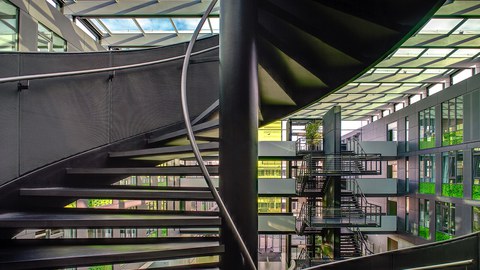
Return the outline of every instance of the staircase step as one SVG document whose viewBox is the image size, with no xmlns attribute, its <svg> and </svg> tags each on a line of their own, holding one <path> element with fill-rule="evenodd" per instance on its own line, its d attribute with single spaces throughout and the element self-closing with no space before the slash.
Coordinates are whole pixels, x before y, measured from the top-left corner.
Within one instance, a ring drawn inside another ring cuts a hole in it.
<svg viewBox="0 0 480 270">
<path fill-rule="evenodd" d="M 194 201 L 198 200 L 200 201 L 213 200 L 213 197 L 210 191 L 199 191 L 177 190 L 147 190 L 123 188 L 124 189 L 118 188 L 111 189 L 103 188 L 74 188 L 53 187 L 49 188 L 24 188 L 20 189 L 20 195 L 23 196 L 52 197 L 86 198 L 97 198 L 120 199 L 165 200 L 175 200 L 186 201 L 184 200 Z"/>
<path fill-rule="evenodd" d="M 184 145 L 180 146 L 174 146 L 154 148 L 145 149 L 119 152 L 112 152 L 108 154 L 112 158 L 126 158 L 145 157 L 150 156 L 169 155 L 174 154 L 189 153 L 193 151 L 191 145 Z M 219 142 L 212 142 L 210 143 L 198 144 L 199 151 L 218 151 L 219 147 Z"/>
<path fill-rule="evenodd" d="M 185 129 L 184 129 L 176 131 L 153 138 L 149 139 L 148 142 L 150 144 L 160 143 L 182 137 L 187 135 L 187 130 Z M 219 124 L 219 120 L 215 118 L 215 120 L 208 121 L 194 126 L 192 128 L 194 132 L 199 132 L 213 129 L 218 128 Z"/>
<path fill-rule="evenodd" d="M 73 245 L 37 246 L 33 245 L 20 247 L 4 247 L 0 248 L 0 269 L 28 269 L 51 268 L 61 268 L 105 264 L 124 263 L 128 262 L 158 260 L 176 258 L 183 258 L 218 255 L 224 252 L 224 247 L 215 241 L 211 242 L 206 241 L 204 242 L 179 243 L 144 244 L 104 245 Z"/>
<path fill-rule="evenodd" d="M 201 169 L 197 166 L 169 166 L 171 167 L 139 168 L 67 168 L 67 174 L 72 175 L 124 175 L 128 176 L 135 175 L 150 175 L 173 176 L 171 175 L 179 176 L 202 175 Z M 212 175 L 218 175 L 218 166 L 207 166 L 208 171 Z"/>
<path fill-rule="evenodd" d="M 220 217 L 206 216 L 195 216 L 144 214 L 87 214 L 59 213 L 51 212 L 53 213 L 17 212 L 0 214 L 0 228 L 107 228 L 130 227 L 141 227 L 145 228 L 156 227 L 207 227 L 211 226 L 218 227 L 221 223 Z"/>
<path fill-rule="evenodd" d="M 138 214 L 153 215 L 171 215 L 194 216 L 214 216 L 219 217 L 219 211 L 196 211 L 174 210 L 156 210 L 134 209 L 122 209 L 100 208 L 59 208 L 61 209 L 43 208 L 41 207 L 37 208 L 31 207 L 32 211 L 53 211 L 61 213 L 78 214 L 115 214 L 134 215 Z"/>
</svg>

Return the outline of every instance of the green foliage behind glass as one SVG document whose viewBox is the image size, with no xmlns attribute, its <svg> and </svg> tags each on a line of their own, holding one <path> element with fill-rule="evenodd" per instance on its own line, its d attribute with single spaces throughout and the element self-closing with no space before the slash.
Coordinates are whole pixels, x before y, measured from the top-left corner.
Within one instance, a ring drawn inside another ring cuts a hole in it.
<svg viewBox="0 0 480 270">
<path fill-rule="evenodd" d="M 113 200 L 109 199 L 89 199 L 88 201 L 87 199 L 87 204 L 88 208 L 94 208 L 113 204 Z"/>
<path fill-rule="evenodd" d="M 443 232 L 436 231 L 435 238 L 436 241 L 441 241 L 448 240 L 453 238 L 453 236 Z"/>
<path fill-rule="evenodd" d="M 480 185 L 473 185 L 472 188 L 472 199 L 479 200 L 480 200 Z"/>
<path fill-rule="evenodd" d="M 428 240 L 429 238 L 430 240 L 430 235 L 429 228 L 423 226 L 419 226 L 419 230 L 418 235 L 423 238 Z"/>
<path fill-rule="evenodd" d="M 429 136 L 431 137 L 427 137 L 420 139 L 419 144 L 419 148 L 422 149 L 432 148 L 435 147 L 435 136 Z"/>
<path fill-rule="evenodd" d="M 442 139 L 442 145 L 445 146 L 458 144 L 463 143 L 463 130 L 457 130 L 459 131 L 443 132 Z"/>
<path fill-rule="evenodd" d="M 112 270 L 113 268 L 113 266 L 111 265 L 100 265 L 96 266 L 88 267 L 88 270 Z"/>
<path fill-rule="evenodd" d="M 444 184 L 446 183 L 442 184 L 442 196 L 454 197 L 458 198 L 462 198 L 463 196 L 463 184 Z"/>
<path fill-rule="evenodd" d="M 435 194 L 435 183 L 425 182 L 420 182 L 419 185 L 419 193 L 424 194 Z"/>
</svg>

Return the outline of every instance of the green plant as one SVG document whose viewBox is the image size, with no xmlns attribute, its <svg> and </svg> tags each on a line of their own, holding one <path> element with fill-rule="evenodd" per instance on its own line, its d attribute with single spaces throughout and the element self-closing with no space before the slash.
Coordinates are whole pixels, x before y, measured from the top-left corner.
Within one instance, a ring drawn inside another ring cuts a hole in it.
<svg viewBox="0 0 480 270">
<path fill-rule="evenodd" d="M 480 185 L 473 185 L 472 188 L 472 199 L 479 200 L 480 200 Z"/>
<path fill-rule="evenodd" d="M 419 226 L 419 230 L 418 235 L 423 238 L 428 240 L 429 238 L 430 240 L 430 235 L 429 228 L 423 226 Z"/>
<path fill-rule="evenodd" d="M 96 265 L 98 266 L 93 266 L 88 268 L 88 270 L 112 270 L 113 268 L 113 266 L 111 265 Z"/>
<path fill-rule="evenodd" d="M 318 120 L 314 120 L 314 121 L 307 123 L 305 127 L 306 135 L 305 133 L 306 140 L 308 145 L 312 146 L 317 144 L 321 141 L 322 137 L 321 132 L 320 134 L 319 130 L 321 123 L 322 122 Z"/>
<path fill-rule="evenodd" d="M 420 182 L 419 185 L 419 193 L 422 194 L 435 194 L 435 183 L 425 182 Z"/>
<path fill-rule="evenodd" d="M 453 237 L 452 235 L 442 232 L 436 231 L 435 238 L 436 241 L 442 241 L 452 239 Z"/>
<path fill-rule="evenodd" d="M 442 195 L 445 196 L 451 197 L 462 198 L 463 196 L 463 184 L 444 184 L 446 183 L 442 184 Z"/>
<path fill-rule="evenodd" d="M 88 209 L 89 208 L 94 208 L 103 206 L 112 204 L 113 202 L 113 200 L 109 199 L 89 199 L 87 202 Z"/>
<path fill-rule="evenodd" d="M 421 138 L 419 142 L 419 148 L 422 149 L 432 148 L 435 147 L 435 137 L 433 134 L 432 136 Z"/>
</svg>

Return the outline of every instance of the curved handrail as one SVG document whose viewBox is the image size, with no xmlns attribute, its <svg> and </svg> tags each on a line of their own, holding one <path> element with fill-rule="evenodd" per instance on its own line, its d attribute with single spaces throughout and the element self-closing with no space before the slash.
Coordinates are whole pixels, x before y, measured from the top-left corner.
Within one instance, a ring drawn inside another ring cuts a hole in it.
<svg viewBox="0 0 480 270">
<path fill-rule="evenodd" d="M 10 77 L 0 78 L 0 83 L 10 82 L 15 81 L 30 80 L 47 78 L 51 78 L 71 76 L 82 75 L 96 73 L 113 71 L 129 69 L 133 68 L 142 67 L 178 60 L 182 59 L 187 55 L 180 55 L 163 59 L 146 62 L 119 66 L 102 68 L 91 69 L 74 71 L 69 71 L 52 73 L 29 75 L 16 76 Z M 196 55 L 205 53 L 219 48 L 219 45 L 216 45 L 190 54 L 192 55 Z"/>
<path fill-rule="evenodd" d="M 190 120 L 186 91 L 187 85 L 187 81 L 188 67 L 190 56 L 192 53 L 193 47 L 200 31 L 205 21 L 218 0 L 212 0 L 212 1 L 203 15 L 192 36 L 185 55 L 181 77 L 181 92 L 182 110 L 189 140 L 195 156 L 210 190 L 215 200 L 219 207 L 220 211 L 228 226 L 232 231 L 236 241 L 237 241 L 244 259 L 251 269 L 257 269 L 249 252 L 224 203 L 215 187 L 205 164 L 201 155 L 195 138 Z"/>
</svg>

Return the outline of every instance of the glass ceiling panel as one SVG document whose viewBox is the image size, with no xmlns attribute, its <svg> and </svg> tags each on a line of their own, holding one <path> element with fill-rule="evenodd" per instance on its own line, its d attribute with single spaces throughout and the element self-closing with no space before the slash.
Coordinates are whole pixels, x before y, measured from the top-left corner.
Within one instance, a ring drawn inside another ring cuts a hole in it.
<svg viewBox="0 0 480 270">
<path fill-rule="evenodd" d="M 200 18 L 174 18 L 172 19 L 179 33 L 193 33 L 196 27 L 200 21 Z M 203 26 L 200 32 L 203 33 L 211 33 L 210 27 L 209 26 L 207 21 Z"/>
<path fill-rule="evenodd" d="M 422 53 L 422 57 L 445 57 L 455 49 L 439 48 L 435 48 L 433 49 L 428 49 L 423 55 Z"/>
<path fill-rule="evenodd" d="M 102 34 L 107 34 L 108 32 L 106 28 L 96 19 L 89 19 L 89 21 L 93 23 Z"/>
<path fill-rule="evenodd" d="M 141 33 L 141 31 L 132 19 L 126 18 L 104 18 L 102 19 L 98 19 L 113 33 Z"/>
<path fill-rule="evenodd" d="M 422 48 L 400 48 L 391 56 L 394 57 L 417 57 L 425 50 Z"/>
<path fill-rule="evenodd" d="M 449 57 L 459 57 L 463 58 L 464 57 L 472 57 L 480 53 L 480 49 L 458 49 Z"/>
<path fill-rule="evenodd" d="M 381 74 L 393 74 L 398 72 L 398 69 L 375 69 L 374 73 Z"/>
<path fill-rule="evenodd" d="M 148 33 L 170 33 L 175 32 L 175 29 L 169 18 L 138 18 L 137 21 L 144 31 Z"/>
<path fill-rule="evenodd" d="M 480 19 L 469 19 L 458 28 L 455 32 L 455 33 L 462 34 L 480 34 Z"/>
<path fill-rule="evenodd" d="M 442 19 L 434 18 L 429 21 L 419 32 L 421 34 L 447 34 L 462 21 L 462 19 Z"/>
<path fill-rule="evenodd" d="M 219 18 L 209 18 L 210 23 L 213 31 L 213 33 L 219 33 L 220 27 L 219 22 L 220 24 Z"/>
</svg>

